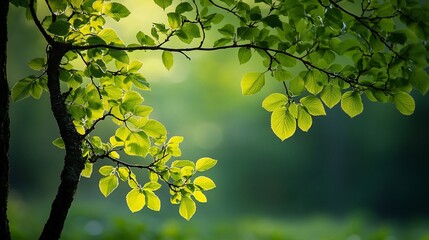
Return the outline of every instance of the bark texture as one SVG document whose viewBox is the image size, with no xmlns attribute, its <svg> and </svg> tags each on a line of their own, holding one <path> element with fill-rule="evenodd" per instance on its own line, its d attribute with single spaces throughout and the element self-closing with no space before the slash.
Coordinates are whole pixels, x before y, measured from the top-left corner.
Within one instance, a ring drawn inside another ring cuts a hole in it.
<svg viewBox="0 0 429 240">
<path fill-rule="evenodd" d="M 48 77 L 48 86 L 50 94 L 51 108 L 59 128 L 61 136 L 65 143 L 66 153 L 64 161 L 64 166 L 61 175 L 61 182 L 54 200 L 52 204 L 50 214 L 39 239 L 59 239 L 61 235 L 67 215 L 77 189 L 80 178 L 80 174 L 84 167 L 85 160 L 82 156 L 81 145 L 82 137 L 77 131 L 67 110 L 65 103 L 65 97 L 61 94 L 59 76 L 60 62 L 67 50 L 67 46 L 59 43 L 53 43 L 48 50 L 48 67 L 47 71 Z"/>
<path fill-rule="evenodd" d="M 9 224 L 7 216 L 7 205 L 9 185 L 9 159 L 8 155 L 9 147 L 10 130 L 9 109 L 9 97 L 10 93 L 7 78 L 7 72 L 6 68 L 7 62 L 7 20 L 9 5 L 9 0 L 0 0 L 0 29 L 2 29 L 2 33 L 0 35 L 0 239 L 4 239 L 6 240 L 10 239 L 10 235 Z"/>
</svg>

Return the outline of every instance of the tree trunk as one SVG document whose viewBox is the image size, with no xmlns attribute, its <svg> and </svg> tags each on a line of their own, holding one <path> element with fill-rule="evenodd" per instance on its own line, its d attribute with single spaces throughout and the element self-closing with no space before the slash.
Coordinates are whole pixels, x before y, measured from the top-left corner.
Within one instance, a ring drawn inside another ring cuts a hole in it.
<svg viewBox="0 0 429 240">
<path fill-rule="evenodd" d="M 81 149 L 82 137 L 76 130 L 71 117 L 68 113 L 65 103 L 65 97 L 61 94 L 59 78 L 60 62 L 67 50 L 67 46 L 59 43 L 54 43 L 48 51 L 48 67 L 47 71 L 48 77 L 48 86 L 50 94 L 51 108 L 57 122 L 61 136 L 65 144 L 66 152 L 64 166 L 61 175 L 61 182 L 54 200 L 51 207 L 50 215 L 41 234 L 40 239 L 59 239 L 70 207 L 77 189 L 80 178 L 80 174 L 84 167 L 85 159 L 83 158 Z"/>
<path fill-rule="evenodd" d="M 7 62 L 7 20 L 9 4 L 9 0 L 0 0 L 0 29 L 3 29 L 0 35 L 0 239 L 8 240 L 10 237 L 9 225 L 7 215 L 7 206 L 9 183 L 9 159 L 8 155 L 9 147 L 10 125 L 9 114 L 9 96 L 10 94 L 7 79 L 7 72 L 6 68 Z"/>
</svg>

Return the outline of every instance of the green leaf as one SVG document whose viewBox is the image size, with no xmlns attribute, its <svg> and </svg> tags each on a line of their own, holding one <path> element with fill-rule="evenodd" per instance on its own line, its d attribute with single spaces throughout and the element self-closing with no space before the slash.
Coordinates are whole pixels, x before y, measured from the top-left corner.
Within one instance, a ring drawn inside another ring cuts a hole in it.
<svg viewBox="0 0 429 240">
<path fill-rule="evenodd" d="M 414 69 L 412 73 L 411 72 L 410 80 L 411 84 L 419 91 L 423 94 L 425 94 L 428 92 L 429 88 L 429 75 L 425 70 L 421 69 Z"/>
<path fill-rule="evenodd" d="M 251 95 L 256 93 L 260 91 L 265 84 L 265 77 L 264 73 L 259 73 L 251 72 L 253 73 L 248 73 L 243 76 L 241 80 L 241 86 L 242 94 L 245 95 Z"/>
<path fill-rule="evenodd" d="M 181 16 L 182 15 L 172 12 L 167 14 L 169 26 L 173 29 L 176 29 L 180 27 L 182 23 Z"/>
<path fill-rule="evenodd" d="M 195 178 L 193 183 L 197 186 L 201 188 L 201 189 L 205 191 L 213 189 L 216 187 L 215 183 L 209 178 L 204 176 L 200 176 L 196 178 Z"/>
<path fill-rule="evenodd" d="M 155 211 L 160 211 L 161 207 L 161 202 L 157 195 L 151 191 L 149 190 L 144 190 L 144 192 L 147 202 L 147 207 L 152 210 Z"/>
<path fill-rule="evenodd" d="M 201 37 L 200 30 L 200 29 L 197 24 L 191 23 L 185 23 L 181 29 L 186 33 L 187 37 L 190 37 L 192 41 L 193 38 L 197 38 Z"/>
<path fill-rule="evenodd" d="M 195 191 L 193 194 L 194 197 L 198 202 L 205 203 L 207 202 L 207 198 L 203 192 L 201 191 Z"/>
<path fill-rule="evenodd" d="M 163 51 L 162 56 L 162 61 L 167 70 L 170 70 L 172 68 L 174 61 L 173 54 L 169 51 Z"/>
<path fill-rule="evenodd" d="M 238 55 L 238 56 L 240 64 L 243 64 L 247 62 L 251 59 L 252 55 L 251 49 L 250 48 L 243 47 L 239 48 Z"/>
<path fill-rule="evenodd" d="M 296 130 L 296 119 L 289 113 L 283 108 L 281 108 L 273 111 L 271 117 L 271 127 L 273 131 L 276 135 L 278 137 L 283 141 L 288 138 L 292 136 L 295 132 Z"/>
<path fill-rule="evenodd" d="M 214 47 L 219 47 L 224 46 L 233 40 L 229 37 L 226 38 L 223 38 L 219 39 L 214 42 Z"/>
<path fill-rule="evenodd" d="M 142 131 L 140 132 L 131 132 L 128 136 L 125 142 L 125 148 L 124 150 L 126 154 L 133 156 L 139 156 L 144 157 L 148 154 L 150 146 L 150 142 L 148 136 Z"/>
<path fill-rule="evenodd" d="M 297 96 L 301 94 L 305 88 L 305 83 L 304 79 L 298 76 L 291 80 L 290 85 L 290 90 L 293 94 Z"/>
<path fill-rule="evenodd" d="M 109 51 L 109 55 L 113 58 L 123 63 L 128 64 L 129 62 L 129 58 L 127 53 L 123 50 L 113 50 L 113 49 Z"/>
<path fill-rule="evenodd" d="M 306 132 L 311 128 L 312 124 L 312 118 L 311 116 L 303 107 L 299 106 L 298 109 L 298 119 L 297 117 L 298 126 L 302 131 Z"/>
<path fill-rule="evenodd" d="M 395 106 L 400 113 L 404 115 L 411 115 L 414 113 L 415 107 L 415 102 L 412 96 L 405 92 L 398 92 L 393 95 L 393 102 Z"/>
<path fill-rule="evenodd" d="M 283 26 L 281 20 L 280 22 L 279 16 L 274 14 L 270 14 L 270 15 L 266 17 L 261 19 L 262 22 L 273 28 L 275 28 L 277 27 L 283 30 Z"/>
<path fill-rule="evenodd" d="M 131 61 L 127 67 L 127 71 L 130 72 L 137 72 L 142 67 L 143 63 L 139 61 Z"/>
<path fill-rule="evenodd" d="M 191 4 L 187 2 L 183 2 L 179 4 L 176 7 L 175 12 L 178 14 L 180 14 L 194 10 L 193 9 L 193 8 Z"/>
<path fill-rule="evenodd" d="M 126 181 L 129 180 L 130 176 L 131 170 L 130 170 L 126 167 L 119 167 L 118 169 L 117 167 L 117 172 L 119 177 L 122 181 Z"/>
<path fill-rule="evenodd" d="M 288 101 L 288 97 L 286 95 L 279 93 L 273 93 L 264 99 L 262 103 L 262 107 L 266 110 L 270 112 L 279 109 L 284 106 L 287 102 Z"/>
<path fill-rule="evenodd" d="M 70 23 L 64 20 L 58 20 L 50 24 L 49 28 L 47 30 L 51 33 L 60 36 L 64 36 L 68 34 L 69 32 Z"/>
<path fill-rule="evenodd" d="M 34 58 L 36 59 L 32 59 L 28 64 L 30 68 L 36 71 L 40 71 L 40 70 L 44 69 L 44 68 L 46 64 L 45 59 L 43 58 Z"/>
<path fill-rule="evenodd" d="M 196 205 L 194 201 L 191 198 L 187 197 L 183 197 L 181 200 L 179 208 L 179 212 L 182 217 L 189 221 L 195 213 L 196 211 Z"/>
<path fill-rule="evenodd" d="M 167 133 L 167 131 L 163 124 L 155 120 L 150 119 L 142 129 L 148 136 L 153 138 L 155 139 L 159 138 L 163 138 Z"/>
<path fill-rule="evenodd" d="M 171 5 L 173 1 L 174 0 L 154 0 L 155 3 L 162 8 L 165 9 Z"/>
<path fill-rule="evenodd" d="M 123 5 L 119 3 L 115 2 L 110 2 L 106 4 L 103 7 L 102 13 L 107 15 L 111 17 L 115 20 L 118 21 L 122 18 L 123 18 L 127 17 L 130 13 L 130 11 Z"/>
<path fill-rule="evenodd" d="M 316 74 L 311 71 L 306 74 L 304 79 L 305 81 L 305 87 L 308 91 L 309 92 L 315 95 L 322 91 L 323 87 L 318 81 L 317 77 L 320 77 L 320 74 Z"/>
<path fill-rule="evenodd" d="M 32 86 L 33 80 L 29 78 L 25 78 L 20 80 L 13 86 L 13 87 L 11 91 L 12 100 L 15 101 L 15 102 L 28 97 L 30 94 L 30 93 Z"/>
<path fill-rule="evenodd" d="M 320 94 L 320 96 L 322 100 L 325 104 L 327 106 L 330 108 L 334 107 L 337 104 L 341 101 L 341 90 L 339 86 L 329 84 L 327 85 L 326 85 Z"/>
<path fill-rule="evenodd" d="M 326 115 L 326 113 L 324 109 L 324 107 L 320 99 L 315 96 L 311 95 L 310 95 L 301 99 L 300 101 L 305 108 L 307 109 L 308 113 L 314 116 L 317 116 Z"/>
<path fill-rule="evenodd" d="M 217 160 L 207 157 L 203 157 L 205 158 L 200 158 L 196 163 L 196 170 L 201 172 L 206 171 L 210 169 L 216 165 L 217 164 Z"/>
<path fill-rule="evenodd" d="M 229 37 L 233 36 L 235 34 L 235 30 L 233 25 L 231 24 L 226 24 L 226 25 L 219 29 L 218 30 L 221 34 Z"/>
<path fill-rule="evenodd" d="M 53 145 L 61 149 L 65 149 L 65 145 L 63 139 L 60 137 L 56 139 L 52 142 Z"/>
<path fill-rule="evenodd" d="M 116 44 L 123 45 L 123 44 L 122 40 L 118 37 L 117 33 L 112 29 L 108 28 L 101 30 L 97 35 L 108 44 L 112 44 L 110 43 Z"/>
<path fill-rule="evenodd" d="M 115 175 L 110 175 L 100 179 L 99 184 L 99 188 L 102 194 L 106 197 L 116 189 L 119 184 L 119 181 L 117 176 Z"/>
<path fill-rule="evenodd" d="M 195 167 L 195 163 L 193 161 L 187 160 L 176 160 L 171 163 L 171 168 L 174 168 L 179 169 L 185 167 L 190 167 L 194 169 Z"/>
<path fill-rule="evenodd" d="M 131 133 L 129 129 L 125 127 L 120 127 L 122 128 L 118 128 L 115 132 L 115 136 L 121 140 L 121 141 L 125 141 L 130 133 Z"/>
<path fill-rule="evenodd" d="M 86 162 L 85 165 L 84 169 L 82 170 L 81 175 L 83 177 L 90 178 L 92 174 L 93 168 L 93 163 Z"/>
<path fill-rule="evenodd" d="M 140 31 L 136 34 L 136 37 L 139 43 L 142 45 L 152 46 L 155 45 L 155 41 L 149 36 Z"/>
<path fill-rule="evenodd" d="M 101 175 L 106 176 L 112 175 L 112 174 L 115 169 L 114 167 L 109 165 L 105 165 L 105 166 L 100 167 L 99 172 Z"/>
<path fill-rule="evenodd" d="M 143 102 L 143 98 L 139 93 L 135 91 L 129 90 L 124 95 L 122 101 L 122 105 L 126 110 L 130 111 L 134 110 L 135 107 L 139 105 Z"/>
<path fill-rule="evenodd" d="M 132 213 L 139 211 L 144 207 L 146 203 L 146 199 L 144 194 L 142 193 L 140 189 L 136 188 L 134 189 L 132 189 L 126 196 L 126 201 L 129 208 Z"/>
<path fill-rule="evenodd" d="M 345 92 L 342 96 L 341 103 L 341 107 L 346 114 L 353 118 L 354 117 L 358 115 L 362 112 L 364 108 L 361 96 L 359 93 L 352 91 L 347 91 L 349 92 Z"/>
<path fill-rule="evenodd" d="M 152 181 L 147 183 L 143 186 L 143 189 L 153 191 L 155 191 L 161 188 L 161 184 L 157 183 L 159 182 Z"/>
</svg>

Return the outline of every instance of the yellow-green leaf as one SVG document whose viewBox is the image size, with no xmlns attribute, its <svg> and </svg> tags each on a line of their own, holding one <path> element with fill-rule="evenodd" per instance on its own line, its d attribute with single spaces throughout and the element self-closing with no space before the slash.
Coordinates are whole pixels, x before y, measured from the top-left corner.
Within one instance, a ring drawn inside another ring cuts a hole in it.
<svg viewBox="0 0 429 240">
<path fill-rule="evenodd" d="M 210 169 L 216 165 L 217 164 L 217 160 L 207 157 L 203 157 L 205 158 L 200 158 L 196 163 L 196 170 L 202 172 Z"/>
<path fill-rule="evenodd" d="M 214 182 L 209 178 L 204 176 L 200 176 L 196 178 L 195 177 L 194 184 L 196 185 L 201 188 L 201 189 L 206 191 L 209 190 L 214 189 L 216 186 Z"/>
<path fill-rule="evenodd" d="M 308 113 L 314 116 L 326 115 L 326 113 L 324 109 L 324 107 L 320 99 L 315 96 L 311 95 L 310 95 L 301 99 L 300 101 L 305 108 L 307 109 Z"/>
<path fill-rule="evenodd" d="M 65 149 L 65 145 L 63 139 L 60 137 L 56 139 L 52 142 L 53 145 L 61 149 Z"/>
<path fill-rule="evenodd" d="M 364 107 L 362 101 L 361 96 L 359 93 L 351 91 L 347 91 L 349 92 L 345 92 L 342 96 L 341 103 L 341 107 L 346 114 L 347 114 L 352 118 L 363 112 Z"/>
<path fill-rule="evenodd" d="M 124 150 L 126 154 L 133 156 L 140 156 L 145 157 L 149 151 L 150 146 L 150 142 L 148 137 L 144 132 L 140 131 L 141 132 L 133 132 L 129 134 L 125 142 L 125 148 Z"/>
<path fill-rule="evenodd" d="M 393 102 L 398 111 L 404 115 L 410 115 L 414 113 L 415 107 L 415 102 L 412 96 L 405 92 L 397 92 L 397 93 L 393 95 Z"/>
<path fill-rule="evenodd" d="M 341 89 L 337 86 L 329 84 L 330 85 L 326 85 L 320 94 L 320 96 L 325 105 L 331 108 L 333 107 L 341 101 Z"/>
<path fill-rule="evenodd" d="M 179 212 L 182 217 L 189 221 L 195 213 L 196 211 L 196 205 L 194 201 L 191 198 L 187 197 L 183 197 L 181 200 L 179 208 Z"/>
<path fill-rule="evenodd" d="M 306 132 L 311 128 L 312 124 L 312 118 L 311 116 L 303 107 L 299 106 L 298 109 L 298 119 L 297 117 L 298 126 L 302 131 Z"/>
<path fill-rule="evenodd" d="M 280 108 L 285 105 L 288 100 L 287 96 L 283 94 L 279 93 L 275 93 L 271 94 L 263 100 L 262 105 L 263 108 L 270 112 Z"/>
<path fill-rule="evenodd" d="M 245 95 L 251 95 L 256 93 L 260 91 L 265 84 L 265 77 L 264 73 L 259 73 L 251 72 L 253 73 L 248 73 L 243 76 L 241 80 L 241 86 L 242 94 Z"/>
<path fill-rule="evenodd" d="M 144 190 L 144 193 L 146 197 L 147 205 L 148 208 L 154 211 L 160 211 L 161 207 L 161 202 L 157 195 L 151 191 L 149 190 Z"/>
<path fill-rule="evenodd" d="M 207 198 L 203 192 L 201 191 L 195 191 L 193 194 L 194 197 L 198 202 L 205 203 L 207 202 Z"/>
<path fill-rule="evenodd" d="M 99 171 L 101 175 L 106 176 L 107 176 L 111 175 L 115 168 L 114 167 L 109 165 L 105 165 L 105 166 L 100 167 Z"/>
<path fill-rule="evenodd" d="M 143 186 L 143 189 L 148 190 L 155 191 L 159 189 L 160 187 L 161 189 L 161 184 L 160 184 L 157 182 L 152 181 L 147 183 Z"/>
<path fill-rule="evenodd" d="M 284 109 L 282 108 L 283 109 L 278 109 L 272 112 L 271 119 L 271 127 L 273 131 L 276 135 L 278 137 L 283 141 L 288 138 L 292 136 L 295 133 L 296 129 L 296 119 Z"/>
<path fill-rule="evenodd" d="M 119 184 L 119 181 L 117 176 L 113 174 L 106 177 L 101 178 L 99 182 L 99 188 L 102 194 L 106 197 L 116 189 Z"/>
<path fill-rule="evenodd" d="M 126 201 L 129 208 L 132 213 L 139 211 L 144 207 L 146 203 L 146 199 L 144 194 L 142 193 L 140 189 L 136 188 L 137 189 L 132 189 L 126 196 Z"/>
<path fill-rule="evenodd" d="M 93 168 L 93 163 L 91 163 L 87 162 L 86 164 L 85 162 L 85 166 L 81 173 L 82 178 L 83 177 L 90 178 L 92 174 Z"/>
<path fill-rule="evenodd" d="M 163 51 L 162 54 L 162 61 L 167 70 L 170 70 L 172 67 L 174 63 L 174 58 L 172 53 L 168 51 Z"/>
</svg>

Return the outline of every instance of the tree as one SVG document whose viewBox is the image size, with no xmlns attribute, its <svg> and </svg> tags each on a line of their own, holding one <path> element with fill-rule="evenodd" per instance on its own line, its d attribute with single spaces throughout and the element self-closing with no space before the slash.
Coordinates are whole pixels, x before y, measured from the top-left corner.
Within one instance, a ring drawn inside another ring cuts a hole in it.
<svg viewBox="0 0 429 240">
<path fill-rule="evenodd" d="M 144 100 L 139 91 L 150 90 L 149 84 L 139 70 L 143 64 L 137 60 L 131 60 L 128 53 L 134 51 L 162 51 L 161 60 L 168 71 L 173 66 L 175 54 L 190 58 L 190 53 L 196 51 L 237 50 L 239 63 L 244 64 L 252 58 L 260 59 L 266 71 L 246 73 L 241 80 L 242 95 L 251 95 L 260 92 L 268 78 L 278 81 L 282 93 L 271 93 L 261 104 L 271 114 L 271 129 L 282 140 L 292 137 L 297 128 L 308 132 L 315 116 L 326 115 L 325 106 L 331 108 L 338 104 L 351 118 L 359 115 L 364 109 L 362 96 L 373 102 L 392 103 L 404 116 L 414 113 L 415 103 L 410 93 L 414 88 L 424 94 L 429 90 L 428 62 L 429 7 L 416 1 L 379 1 L 289 0 L 282 1 L 268 0 L 243 1 L 233 0 L 190 0 L 186 1 L 154 0 L 166 13 L 166 23 L 153 23 L 150 33 L 139 31 L 134 43 L 124 43 L 114 29 L 105 27 L 107 17 L 119 21 L 131 13 L 124 4 L 106 0 L 48 0 L 40 4 L 47 8 L 48 15 L 40 17 L 34 0 L 10 0 L 14 5 L 27 8 L 28 14 L 47 43 L 46 57 L 36 58 L 28 64 L 36 73 L 17 82 L 12 89 L 12 100 L 17 101 L 30 96 L 39 99 L 45 90 L 50 94 L 51 108 L 57 122 L 61 137 L 53 141 L 53 145 L 66 150 L 60 185 L 40 239 L 59 239 L 81 176 L 90 178 L 94 162 L 108 159 L 112 164 L 103 166 L 98 170 L 102 176 L 99 183 L 101 193 L 106 197 L 118 187 L 120 180 L 128 183 L 130 190 L 126 197 L 127 206 L 134 213 L 145 207 L 159 212 L 161 204 L 155 192 L 164 182 L 170 191 L 172 204 L 179 204 L 179 214 L 189 220 L 196 211 L 196 202 L 207 202 L 204 192 L 215 188 L 215 183 L 208 177 L 195 175 L 214 167 L 217 161 L 207 157 L 194 161 L 183 160 L 167 161 L 181 155 L 179 145 L 183 138 L 179 136 L 167 137 L 167 131 L 161 123 L 149 118 L 152 108 L 141 104 Z M 8 91 L 6 77 L 2 73 L 2 98 L 2 142 L 2 146 L 8 146 L 8 127 L 7 123 Z M 118 128 L 106 142 L 95 133 L 97 125 L 109 118 Z M 222 36 L 209 43 L 208 31 L 217 31 Z M 148 171 L 148 180 L 136 174 L 136 168 Z M 7 194 L 7 178 L 1 180 L 2 190 Z M 6 164 L 2 172 L 7 172 L 7 157 L 1 162 Z M 7 229 L 7 217 L 1 227 Z M 2 232 L 5 240 L 11 237 Z M 1 9 L 7 12 L 7 6 Z M 3 205 L 6 210 L 6 198 Z"/>
</svg>

